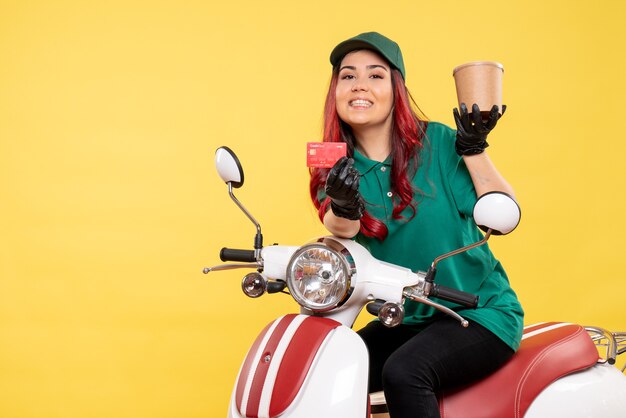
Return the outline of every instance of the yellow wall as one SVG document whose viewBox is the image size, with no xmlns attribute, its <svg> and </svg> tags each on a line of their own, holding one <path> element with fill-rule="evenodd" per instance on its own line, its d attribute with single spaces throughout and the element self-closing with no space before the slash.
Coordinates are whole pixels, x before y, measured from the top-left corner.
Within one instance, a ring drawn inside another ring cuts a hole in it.
<svg viewBox="0 0 626 418">
<path fill-rule="evenodd" d="M 248 2 L 174 1 L 42 1 L 0 0 L 0 416 L 8 418 L 189 417 L 223 417 L 240 361 L 259 328 L 276 316 L 296 309 L 285 295 L 249 300 L 239 290 L 241 271 L 203 276 L 203 266 L 217 263 L 221 246 L 251 246 L 254 228 L 232 204 L 212 165 L 214 149 L 226 143 L 238 153 L 246 171 L 246 185 L 237 195 L 262 223 L 267 243 L 299 244 L 322 232 L 307 197 L 304 142 L 319 139 L 322 103 L 330 71 L 327 56 L 337 42 L 362 31 L 377 30 L 399 42 L 404 52 L 410 90 L 429 118 L 451 124 L 455 95 L 451 70 L 455 65 L 480 58 L 505 63 L 504 96 L 509 109 L 491 139 L 490 155 L 515 188 L 523 209 L 523 222 L 515 234 L 492 242 L 527 310 L 527 323 L 548 320 L 572 321 L 625 330 L 626 259 L 623 254 L 626 231 L 626 140 L 623 127 L 626 61 L 622 44 L 625 2 L 542 1 L 350 1 L 320 0 L 303 5 L 293 1 Z"/>
</svg>

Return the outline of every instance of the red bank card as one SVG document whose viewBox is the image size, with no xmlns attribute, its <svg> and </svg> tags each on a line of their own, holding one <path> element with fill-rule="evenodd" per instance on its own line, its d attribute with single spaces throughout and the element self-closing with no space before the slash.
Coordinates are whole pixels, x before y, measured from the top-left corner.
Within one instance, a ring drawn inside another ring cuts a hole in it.
<svg viewBox="0 0 626 418">
<path fill-rule="evenodd" d="M 346 143 L 341 142 L 307 142 L 307 167 L 318 168 L 330 168 L 342 157 L 347 155 L 347 150 Z"/>
</svg>

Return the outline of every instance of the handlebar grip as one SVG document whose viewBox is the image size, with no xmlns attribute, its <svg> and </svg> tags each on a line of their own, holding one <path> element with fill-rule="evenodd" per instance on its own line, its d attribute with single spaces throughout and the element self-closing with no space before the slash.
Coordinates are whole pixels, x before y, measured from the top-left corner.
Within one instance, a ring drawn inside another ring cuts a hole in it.
<svg viewBox="0 0 626 418">
<path fill-rule="evenodd" d="M 479 296 L 444 286 L 434 284 L 432 288 L 429 296 L 435 297 L 461 305 L 466 307 L 475 309 L 478 306 Z"/>
<path fill-rule="evenodd" d="M 223 261 L 253 262 L 257 261 L 255 255 L 255 250 L 230 249 L 225 247 L 220 250 L 220 259 Z"/>
</svg>

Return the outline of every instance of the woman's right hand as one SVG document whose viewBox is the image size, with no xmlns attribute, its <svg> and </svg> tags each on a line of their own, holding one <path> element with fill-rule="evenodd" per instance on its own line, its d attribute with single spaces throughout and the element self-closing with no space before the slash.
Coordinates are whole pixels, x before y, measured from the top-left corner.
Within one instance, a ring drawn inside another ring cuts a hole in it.
<svg viewBox="0 0 626 418">
<path fill-rule="evenodd" d="M 358 220 L 363 216 L 364 210 L 364 201 L 358 190 L 360 179 L 360 174 L 353 166 L 354 160 L 351 158 L 343 157 L 337 161 L 331 169 L 328 175 L 325 186 L 325 193 L 331 200 L 331 209 L 335 216 L 351 220 Z"/>
</svg>

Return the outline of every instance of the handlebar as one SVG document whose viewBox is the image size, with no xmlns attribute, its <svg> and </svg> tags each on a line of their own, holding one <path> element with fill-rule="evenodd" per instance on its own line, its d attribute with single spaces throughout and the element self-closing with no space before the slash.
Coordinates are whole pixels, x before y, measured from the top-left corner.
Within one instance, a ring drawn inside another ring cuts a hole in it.
<svg viewBox="0 0 626 418">
<path fill-rule="evenodd" d="M 253 262 L 257 261 L 256 256 L 254 250 L 230 249 L 225 247 L 220 250 L 220 259 L 223 261 Z"/>
<path fill-rule="evenodd" d="M 479 296 L 469 293 L 437 284 L 434 283 L 429 296 L 434 297 L 455 303 L 461 305 L 465 307 L 474 309 L 478 306 Z"/>
</svg>

